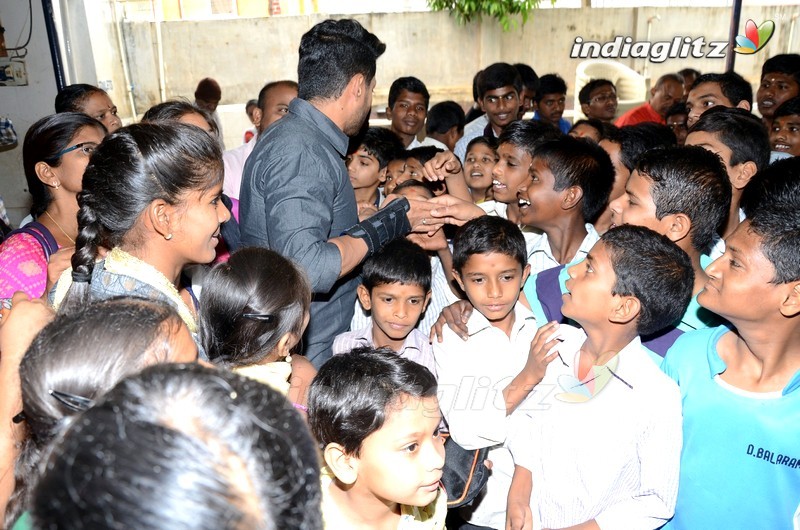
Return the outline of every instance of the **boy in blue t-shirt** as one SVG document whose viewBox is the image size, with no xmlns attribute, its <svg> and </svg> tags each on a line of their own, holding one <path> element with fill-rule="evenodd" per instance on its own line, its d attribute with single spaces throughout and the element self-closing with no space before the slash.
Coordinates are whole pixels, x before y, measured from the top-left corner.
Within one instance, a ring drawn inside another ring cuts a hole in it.
<svg viewBox="0 0 800 530">
<path fill-rule="evenodd" d="M 728 238 L 725 253 L 705 269 L 710 279 L 698 297 L 699 304 L 727 319 L 731 325 L 684 334 L 669 351 L 661 368 L 679 384 L 683 400 L 684 436 L 679 491 L 675 515 L 665 528 L 768 528 L 772 530 L 790 530 L 800 494 L 800 308 L 800 186 L 800 160 L 790 159 L 776 163 L 757 175 L 758 190 L 748 208 L 748 216 Z"/>
</svg>

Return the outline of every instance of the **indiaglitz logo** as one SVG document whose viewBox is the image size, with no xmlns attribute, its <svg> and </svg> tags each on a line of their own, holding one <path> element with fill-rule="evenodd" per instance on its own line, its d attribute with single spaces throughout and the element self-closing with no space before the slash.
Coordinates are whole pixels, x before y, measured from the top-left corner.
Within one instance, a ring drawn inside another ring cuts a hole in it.
<svg viewBox="0 0 800 530">
<path fill-rule="evenodd" d="M 753 54 L 761 50 L 769 41 L 774 34 L 775 24 L 772 20 L 767 20 L 757 27 L 754 20 L 750 19 L 746 22 L 745 29 L 745 35 L 738 35 L 736 38 L 737 47 L 734 48 L 734 51 L 741 54 Z"/>
</svg>

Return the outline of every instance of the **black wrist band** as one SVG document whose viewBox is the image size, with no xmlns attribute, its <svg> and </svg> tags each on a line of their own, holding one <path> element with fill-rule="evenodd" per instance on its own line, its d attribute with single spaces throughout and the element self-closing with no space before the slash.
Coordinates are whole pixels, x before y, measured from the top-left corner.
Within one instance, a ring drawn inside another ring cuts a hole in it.
<svg viewBox="0 0 800 530">
<path fill-rule="evenodd" d="M 365 240 L 368 247 L 368 257 L 377 252 L 386 244 L 396 238 L 406 236 L 411 230 L 411 225 L 406 215 L 410 208 L 407 198 L 403 197 L 394 200 L 371 217 L 348 229 L 342 234 Z"/>
</svg>

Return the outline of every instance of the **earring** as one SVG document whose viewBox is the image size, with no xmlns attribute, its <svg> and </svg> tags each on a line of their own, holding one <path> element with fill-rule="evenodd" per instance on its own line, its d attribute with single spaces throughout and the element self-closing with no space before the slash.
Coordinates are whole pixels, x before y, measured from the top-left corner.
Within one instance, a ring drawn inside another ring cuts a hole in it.
<svg viewBox="0 0 800 530">
<path fill-rule="evenodd" d="M 171 240 L 174 234 L 170 233 L 164 236 L 165 240 Z"/>
<path fill-rule="evenodd" d="M 56 182 L 53 187 L 55 189 L 53 190 L 58 190 L 60 187 L 60 182 Z"/>
</svg>

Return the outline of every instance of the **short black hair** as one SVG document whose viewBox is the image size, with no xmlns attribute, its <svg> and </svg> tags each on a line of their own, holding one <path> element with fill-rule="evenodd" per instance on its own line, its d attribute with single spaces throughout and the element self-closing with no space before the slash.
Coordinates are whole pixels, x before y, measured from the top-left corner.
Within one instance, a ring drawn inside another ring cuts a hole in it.
<svg viewBox="0 0 800 530">
<path fill-rule="evenodd" d="M 730 101 L 733 106 L 737 106 L 740 102 L 745 101 L 752 107 L 753 99 L 753 93 L 751 84 L 737 73 L 731 71 L 723 73 L 708 73 L 700 75 L 695 81 L 691 88 L 693 90 L 701 85 L 705 83 L 714 83 L 718 84 L 723 95 Z"/>
<path fill-rule="evenodd" d="M 661 219 L 668 214 L 684 213 L 691 222 L 691 239 L 693 248 L 704 253 L 710 246 L 717 231 L 727 217 L 730 207 L 732 191 L 724 165 L 717 155 L 699 146 L 686 146 L 651 150 L 643 154 L 637 162 L 636 169 L 640 175 L 651 182 L 650 193 L 656 208 L 656 218 Z"/>
<path fill-rule="evenodd" d="M 283 86 L 284 87 L 293 88 L 294 90 L 298 90 L 298 85 L 296 82 L 289 80 L 282 80 L 270 82 L 264 85 L 259 92 L 256 104 L 259 109 L 263 111 L 265 106 L 268 93 L 275 88 Z"/>
<path fill-rule="evenodd" d="M 615 173 L 611 159 L 607 152 L 596 143 L 586 139 L 563 136 L 561 138 L 541 144 L 537 149 L 534 158 L 543 161 L 555 178 L 554 191 L 562 191 L 572 186 L 578 186 L 582 189 L 581 210 L 585 222 L 593 222 L 606 207 L 614 183 Z"/>
<path fill-rule="evenodd" d="M 405 285 L 418 285 L 427 293 L 431 288 L 431 267 L 429 255 L 418 245 L 404 238 L 398 238 L 385 245 L 381 250 L 370 257 L 363 263 L 362 276 L 363 284 L 370 293 L 375 286 L 397 283 Z"/>
<path fill-rule="evenodd" d="M 388 348 L 358 348 L 344 354 L 334 356 L 323 365 L 311 383 L 308 401 L 308 421 L 311 431 L 323 450 L 330 443 L 339 443 L 347 454 L 357 456 L 365 439 L 384 425 L 392 406 L 405 397 L 426 398 L 436 396 L 437 386 L 436 379 L 427 368 L 415 362 L 399 356 Z"/>
<path fill-rule="evenodd" d="M 639 157 L 647 151 L 654 149 L 677 146 L 677 138 L 671 129 L 665 125 L 648 122 L 619 128 L 620 157 L 620 161 L 629 171 L 633 170 Z"/>
<path fill-rule="evenodd" d="M 390 86 L 388 97 L 388 105 L 391 110 L 394 106 L 396 101 L 402 90 L 422 95 L 424 99 L 426 110 L 429 104 L 430 98 L 429 93 L 424 83 L 416 77 L 409 76 L 396 79 Z"/>
<path fill-rule="evenodd" d="M 797 184 L 800 173 L 798 166 L 800 159 L 795 157 L 777 161 L 765 171 L 785 171 L 796 177 L 786 186 L 784 181 L 783 189 L 773 184 L 773 192 L 778 191 L 775 197 L 780 201 L 777 205 L 767 204 L 753 212 L 753 216 L 748 218 L 750 225 L 749 229 L 761 238 L 761 251 L 775 269 L 775 276 L 770 283 L 777 284 L 800 281 L 800 217 L 796 214 L 800 205 L 800 192 Z M 766 180 L 773 180 L 771 175 L 766 175 Z M 765 198 L 770 198 L 768 194 Z"/>
<path fill-rule="evenodd" d="M 798 211 L 800 207 L 800 157 L 792 157 L 785 159 L 779 160 L 771 164 L 753 176 L 744 189 L 740 204 L 748 218 L 763 210 L 779 208 Z"/>
<path fill-rule="evenodd" d="M 376 73 L 376 62 L 387 46 L 354 19 L 345 19 L 337 20 L 329 19 L 317 24 L 302 36 L 299 51 L 298 75 L 299 97 L 304 100 L 323 99 L 335 99 L 341 96 L 346 86 L 355 75 L 362 74 L 367 84 L 371 83 Z"/>
<path fill-rule="evenodd" d="M 695 69 L 691 68 L 685 68 L 678 71 L 678 74 L 685 78 L 685 77 L 689 76 L 693 76 L 695 79 L 701 75 L 701 72 Z"/>
<path fill-rule="evenodd" d="M 74 84 L 65 87 L 57 93 L 55 100 L 55 113 L 72 112 L 83 112 L 84 102 L 95 93 L 106 94 L 105 91 L 95 86 L 87 84 Z"/>
<path fill-rule="evenodd" d="M 778 54 L 766 60 L 762 66 L 761 79 L 768 73 L 782 73 L 793 77 L 796 82 L 800 85 L 800 54 Z"/>
<path fill-rule="evenodd" d="M 549 94 L 567 94 L 567 84 L 558 74 L 546 74 L 539 79 L 539 90 L 537 91 L 536 98 L 537 103 L 541 101 L 542 97 Z"/>
<path fill-rule="evenodd" d="M 429 197 L 427 198 L 433 198 L 434 194 L 431 188 L 427 184 L 428 181 L 422 182 L 413 179 L 409 179 L 397 185 L 394 189 L 392 193 L 402 195 L 402 191 L 406 189 L 413 188 L 418 188 L 424 190 Z"/>
<path fill-rule="evenodd" d="M 601 79 L 593 79 L 583 86 L 579 92 L 579 103 L 584 104 L 590 104 L 590 98 L 591 92 L 600 87 L 608 85 L 612 87 L 616 93 L 616 88 L 613 82 L 607 79 Z"/>
<path fill-rule="evenodd" d="M 744 109 L 716 106 L 703 113 L 695 124 L 690 128 L 689 133 L 698 132 L 716 133 L 717 138 L 732 151 L 730 165 L 734 166 L 752 160 L 760 171 L 769 164 L 770 152 L 770 146 L 768 134 L 761 120 Z"/>
<path fill-rule="evenodd" d="M 453 268 L 460 273 L 471 255 L 495 253 L 506 255 L 517 261 L 523 270 L 527 263 L 527 251 L 524 236 L 517 225 L 501 217 L 485 215 L 472 220 L 468 222 L 458 229 L 453 240 Z"/>
<path fill-rule="evenodd" d="M 524 63 L 516 63 L 512 66 L 516 68 L 519 74 L 524 88 L 532 90 L 538 94 L 540 86 L 540 79 L 533 68 L 529 65 Z"/>
<path fill-rule="evenodd" d="M 483 99 L 487 92 L 507 86 L 513 86 L 518 94 L 522 91 L 522 82 L 521 77 L 517 69 L 513 66 L 507 63 L 494 63 L 482 71 L 478 79 L 478 87 L 479 99 Z"/>
<path fill-rule="evenodd" d="M 508 143 L 524 150 L 531 156 L 533 156 L 538 146 L 545 142 L 561 138 L 564 134 L 551 123 L 538 120 L 533 120 L 525 121 L 519 120 L 511 123 L 504 128 L 497 141 L 498 145 Z"/>
<path fill-rule="evenodd" d="M 689 115 L 684 102 L 679 102 L 674 104 L 668 109 L 666 113 L 665 118 L 666 119 L 672 116 L 681 115 Z"/>
<path fill-rule="evenodd" d="M 379 127 L 369 127 L 363 136 L 360 137 L 360 145 L 368 153 L 373 156 L 378 160 L 380 169 L 385 168 L 391 160 L 395 159 L 400 151 L 405 151 L 402 143 L 395 133 L 388 129 Z"/>
<path fill-rule="evenodd" d="M 651 335 L 678 321 L 684 314 L 691 299 L 694 280 L 694 273 L 689 256 L 667 237 L 645 227 L 632 225 L 623 225 L 610 229 L 601 236 L 600 241 L 605 245 L 616 276 L 616 282 L 612 291 L 612 295 L 635 296 L 640 301 L 640 313 L 636 322 L 638 335 Z"/>
<path fill-rule="evenodd" d="M 448 132 L 454 126 L 459 133 L 463 132 L 465 124 L 465 114 L 463 108 L 459 104 L 454 101 L 444 101 L 434 105 L 429 109 L 426 122 L 426 133 L 429 135 L 433 133 L 444 134 Z"/>
<path fill-rule="evenodd" d="M 467 145 L 465 153 L 468 153 L 474 145 L 483 145 L 495 151 L 496 151 L 498 146 L 498 142 L 496 138 L 492 136 L 475 136 Z"/>
<path fill-rule="evenodd" d="M 215 137 L 218 133 L 218 128 L 216 123 L 209 112 L 193 103 L 185 99 L 178 98 L 156 104 L 148 109 L 142 116 L 141 123 L 179 122 L 183 116 L 191 114 L 196 114 L 202 117 L 208 124 Z"/>
<path fill-rule="evenodd" d="M 577 121 L 571 126 L 570 131 L 571 132 L 579 126 L 584 125 L 591 127 L 597 131 L 601 140 L 604 136 L 604 129 L 603 122 L 595 118 L 587 118 L 585 119 L 581 119 Z"/>
<path fill-rule="evenodd" d="M 416 159 L 423 165 L 435 157 L 437 153 L 444 152 L 443 149 L 433 146 L 420 146 L 406 151 L 405 159 L 412 158 Z"/>
<path fill-rule="evenodd" d="M 800 96 L 796 96 L 783 102 L 775 111 L 773 115 L 773 120 L 780 117 L 796 115 L 800 115 Z"/>
</svg>

